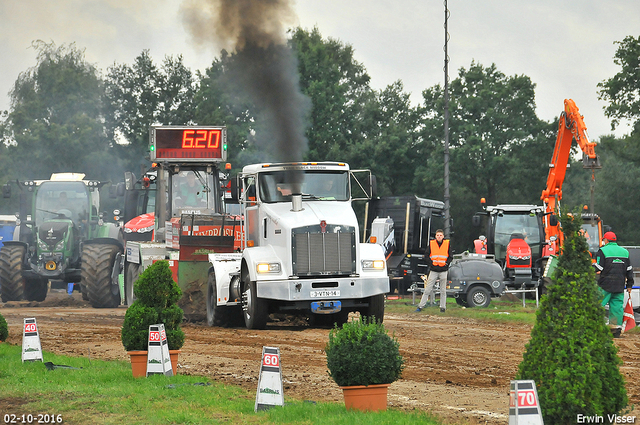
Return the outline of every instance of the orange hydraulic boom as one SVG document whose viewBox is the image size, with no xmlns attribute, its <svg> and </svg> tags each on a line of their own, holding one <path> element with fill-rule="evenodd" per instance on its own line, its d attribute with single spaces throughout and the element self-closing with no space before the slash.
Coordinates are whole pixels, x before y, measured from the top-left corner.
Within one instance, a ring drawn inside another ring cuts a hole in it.
<svg viewBox="0 0 640 425">
<path fill-rule="evenodd" d="M 594 170 L 601 168 L 599 157 L 595 153 L 595 143 L 590 142 L 587 133 L 587 128 L 574 101 L 570 99 L 564 99 L 564 110 L 560 116 L 558 132 L 547 181 L 546 187 L 542 192 L 541 198 L 545 204 L 546 214 L 544 218 L 546 239 L 550 243 L 551 253 L 557 253 L 557 247 L 562 245 L 563 236 L 557 224 L 551 225 L 550 221 L 551 217 L 559 208 L 562 197 L 562 187 L 565 177 L 573 140 L 579 145 L 583 152 L 583 168 Z M 550 240 L 555 236 L 555 241 Z"/>
</svg>

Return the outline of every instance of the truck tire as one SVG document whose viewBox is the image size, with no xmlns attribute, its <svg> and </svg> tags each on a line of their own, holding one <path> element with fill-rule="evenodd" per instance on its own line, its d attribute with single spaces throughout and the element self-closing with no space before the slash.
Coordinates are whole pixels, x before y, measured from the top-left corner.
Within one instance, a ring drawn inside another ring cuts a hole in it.
<svg viewBox="0 0 640 425">
<path fill-rule="evenodd" d="M 265 329 L 268 317 L 268 308 L 267 301 L 257 297 L 257 293 L 256 282 L 250 281 L 250 277 L 247 272 L 243 280 L 243 290 L 242 305 L 244 316 L 245 325 L 247 329 Z"/>
<path fill-rule="evenodd" d="M 84 301 L 88 301 L 88 297 L 86 285 L 84 285 L 81 281 L 80 286 L 80 287 L 82 298 Z"/>
<path fill-rule="evenodd" d="M 19 301 L 23 299 L 24 295 L 24 278 L 22 277 L 23 265 L 23 258 L 26 251 L 24 246 L 13 245 L 15 246 L 3 246 L 0 250 L 0 286 L 1 298 L 3 302 L 14 301 Z"/>
<path fill-rule="evenodd" d="M 467 294 L 467 303 L 468 307 L 488 307 L 491 299 L 489 290 L 484 287 L 480 286 L 473 286 Z"/>
<path fill-rule="evenodd" d="M 369 305 L 366 309 L 363 315 L 369 317 L 374 317 L 378 323 L 382 323 L 384 318 L 384 294 L 380 294 L 371 297 L 368 299 Z"/>
<path fill-rule="evenodd" d="M 207 300 L 206 304 L 207 312 L 207 322 L 208 326 L 230 327 L 241 326 L 245 325 L 241 307 L 236 305 L 230 306 L 217 306 L 217 289 L 214 271 L 209 273 L 207 288 Z"/>
<path fill-rule="evenodd" d="M 43 278 L 37 278 L 33 279 L 25 279 L 24 295 L 27 301 L 32 301 L 41 302 L 45 300 L 48 292 L 48 280 Z"/>
<path fill-rule="evenodd" d="M 82 282 L 86 287 L 89 300 L 93 308 L 114 308 L 118 306 L 120 302 L 120 297 L 118 291 L 112 291 L 111 276 L 116 255 L 119 251 L 118 247 L 114 245 L 102 244 L 91 244 L 83 246 L 82 257 L 81 278 Z"/>
<path fill-rule="evenodd" d="M 129 306 L 134 302 L 136 298 L 134 294 L 134 286 L 139 277 L 140 271 L 140 265 L 133 263 L 126 263 L 125 268 L 126 268 L 125 279 L 125 300 L 128 306 Z"/>
</svg>

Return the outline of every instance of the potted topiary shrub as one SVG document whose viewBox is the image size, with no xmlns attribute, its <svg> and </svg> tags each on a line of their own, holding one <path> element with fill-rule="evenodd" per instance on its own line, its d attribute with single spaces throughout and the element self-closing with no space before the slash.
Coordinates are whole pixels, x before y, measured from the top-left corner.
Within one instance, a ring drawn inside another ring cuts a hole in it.
<svg viewBox="0 0 640 425">
<path fill-rule="evenodd" d="M 399 352 L 399 342 L 393 337 L 389 336 L 382 323 L 372 318 L 361 317 L 360 319 L 345 323 L 341 328 L 336 326 L 329 332 L 329 340 L 326 346 L 327 364 L 329 375 L 343 390 L 346 408 L 350 410 L 386 410 L 388 389 L 389 385 L 400 377 L 404 366 L 404 361 Z"/>
<path fill-rule="evenodd" d="M 8 337 L 8 325 L 4 317 L 0 314 L 0 342 L 5 342 Z"/>
<path fill-rule="evenodd" d="M 172 274 L 167 261 L 158 261 L 145 269 L 134 285 L 134 294 L 136 299 L 127 309 L 121 331 L 121 339 L 125 349 L 131 357 L 133 376 L 146 376 L 148 337 L 149 325 L 164 323 L 173 370 L 176 374 L 178 353 L 184 342 L 184 332 L 179 328 L 183 318 L 183 310 L 176 304 L 182 294 L 180 288 L 173 279 Z"/>
</svg>

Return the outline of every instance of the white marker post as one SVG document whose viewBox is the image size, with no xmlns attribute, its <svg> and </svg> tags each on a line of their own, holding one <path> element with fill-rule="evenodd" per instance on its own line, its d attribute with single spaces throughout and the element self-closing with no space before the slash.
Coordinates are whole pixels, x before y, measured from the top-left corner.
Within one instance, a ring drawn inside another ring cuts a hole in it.
<svg viewBox="0 0 640 425">
<path fill-rule="evenodd" d="M 34 318 L 24 318 L 23 334 L 22 355 L 22 362 L 29 361 L 43 361 L 42 351 L 36 319 Z"/>
<path fill-rule="evenodd" d="M 169 377 L 173 375 L 172 365 L 170 361 L 170 357 L 164 324 L 157 324 L 149 326 L 148 351 L 146 376 L 157 374 L 162 374 Z"/>
<path fill-rule="evenodd" d="M 282 374 L 280 364 L 280 359 L 279 348 L 271 347 L 263 347 L 262 355 L 262 359 L 258 384 L 255 407 L 255 411 L 266 410 L 275 406 L 284 406 L 284 401 L 282 379 Z"/>
<path fill-rule="evenodd" d="M 509 425 L 543 425 L 543 420 L 541 412 L 539 400 L 535 383 L 533 380 L 511 380 L 510 394 Z"/>
</svg>

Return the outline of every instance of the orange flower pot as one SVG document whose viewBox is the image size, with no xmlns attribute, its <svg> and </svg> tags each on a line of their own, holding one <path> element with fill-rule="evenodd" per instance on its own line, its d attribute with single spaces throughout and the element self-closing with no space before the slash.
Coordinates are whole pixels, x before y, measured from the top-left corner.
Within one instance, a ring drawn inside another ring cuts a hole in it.
<svg viewBox="0 0 640 425">
<path fill-rule="evenodd" d="M 132 368 L 132 373 L 134 377 L 145 377 L 147 368 L 147 359 L 148 351 L 129 351 L 127 352 L 130 356 Z M 182 350 L 169 350 L 170 360 L 172 365 L 173 371 L 174 376 L 177 375 L 177 366 L 179 354 Z"/>
<path fill-rule="evenodd" d="M 177 375 L 177 369 L 179 353 L 182 351 L 180 350 L 169 350 L 171 365 L 172 363 L 173 372 L 174 376 Z"/>
<path fill-rule="evenodd" d="M 132 371 L 133 376 L 137 378 L 138 377 L 146 377 L 147 359 L 147 351 L 129 351 L 127 352 L 130 356 Z"/>
<path fill-rule="evenodd" d="M 388 388 L 390 384 L 377 384 L 379 385 L 359 386 L 346 386 L 342 387 L 345 403 L 346 410 L 376 411 L 385 410 L 387 409 L 387 402 Z"/>
</svg>

